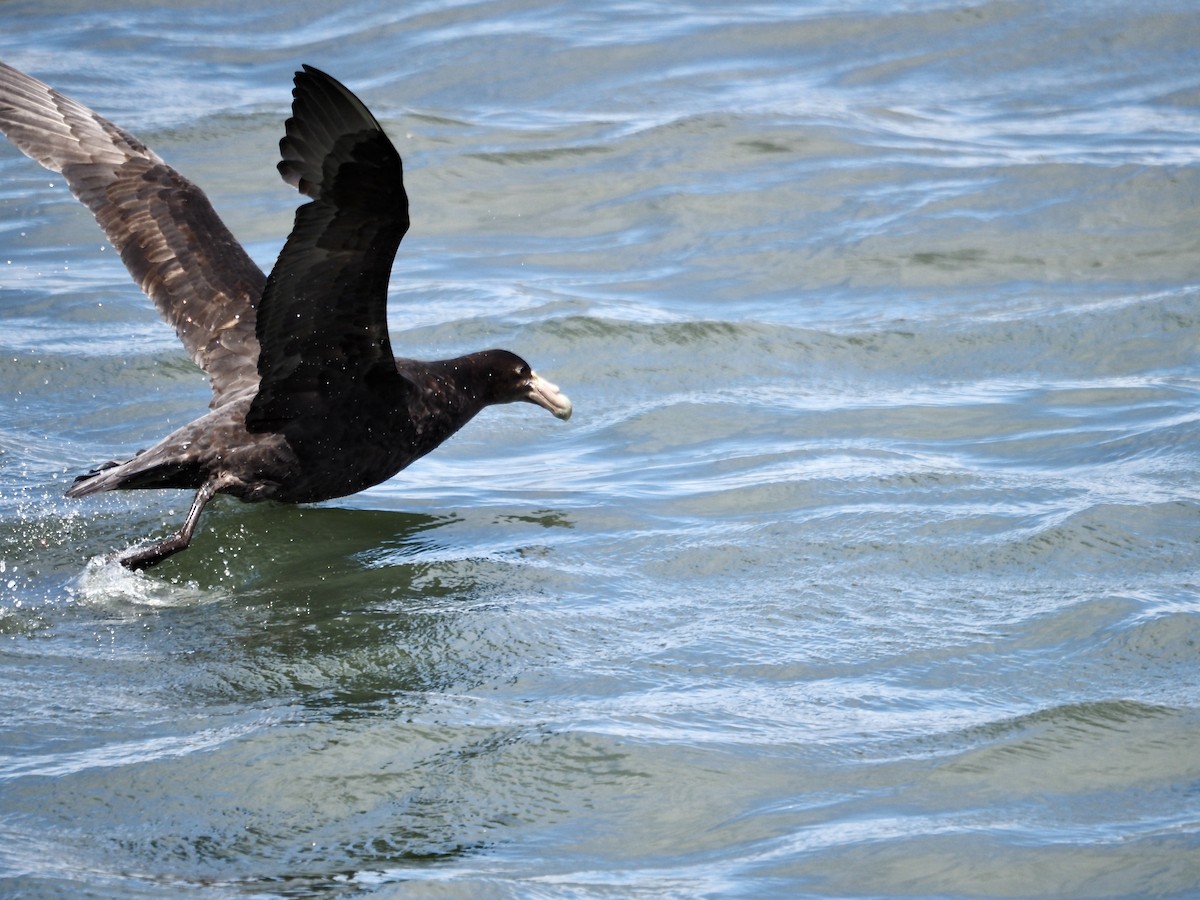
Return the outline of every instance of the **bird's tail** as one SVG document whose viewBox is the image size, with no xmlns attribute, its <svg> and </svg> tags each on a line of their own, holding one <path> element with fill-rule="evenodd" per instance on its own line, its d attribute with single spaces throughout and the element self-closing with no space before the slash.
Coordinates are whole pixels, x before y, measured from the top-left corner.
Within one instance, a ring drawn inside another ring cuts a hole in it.
<svg viewBox="0 0 1200 900">
<path fill-rule="evenodd" d="M 76 477 L 71 487 L 65 492 L 65 496 L 72 498 L 82 497 L 113 489 L 118 486 L 110 475 L 111 471 L 122 466 L 122 462 L 114 460 L 104 463 L 87 473 Z"/>
<path fill-rule="evenodd" d="M 150 464 L 140 454 L 125 462 L 113 461 L 102 464 L 88 473 L 78 476 L 64 494 L 70 498 L 79 498 L 106 491 L 119 490 L 175 488 L 196 488 L 204 479 L 198 467 L 193 464 L 167 463 Z"/>
</svg>

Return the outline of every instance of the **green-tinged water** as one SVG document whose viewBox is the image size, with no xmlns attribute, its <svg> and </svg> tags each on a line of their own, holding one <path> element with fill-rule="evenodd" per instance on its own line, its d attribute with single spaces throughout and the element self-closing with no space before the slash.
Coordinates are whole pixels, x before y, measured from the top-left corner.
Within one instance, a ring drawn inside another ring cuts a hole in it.
<svg viewBox="0 0 1200 900">
<path fill-rule="evenodd" d="M 294 68 L 309 62 L 345 81 L 372 108 L 403 154 L 414 222 L 397 259 L 389 306 L 395 352 L 433 358 L 495 345 L 512 348 L 571 395 L 576 412 L 567 424 L 525 405 L 488 410 L 442 448 L 381 487 L 312 508 L 214 501 L 190 550 L 141 575 L 102 561 L 105 554 L 178 527 L 191 497 L 171 491 L 64 500 L 73 475 L 141 448 L 206 409 L 208 387 L 60 179 L 0 142 L 0 896 L 29 897 L 1047 897 L 1188 897 L 1200 892 L 1200 73 L 1200 12 L 1187 2 L 746 4 L 362 3 L 330 7 L 38 3 L 0 5 L 0 56 L 123 124 L 199 184 L 264 268 L 279 249 L 298 199 L 273 170 Z"/>
</svg>

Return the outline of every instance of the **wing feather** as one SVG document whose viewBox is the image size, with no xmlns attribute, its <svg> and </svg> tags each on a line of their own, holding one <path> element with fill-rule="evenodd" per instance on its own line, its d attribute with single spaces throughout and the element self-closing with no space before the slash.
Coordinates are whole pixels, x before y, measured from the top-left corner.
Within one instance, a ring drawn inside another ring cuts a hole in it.
<svg viewBox="0 0 1200 900">
<path fill-rule="evenodd" d="M 69 97 L 4 63 L 0 63 L 0 129 L 20 150 L 46 168 L 63 174 L 71 190 L 92 212 L 133 277 L 181 339 L 188 354 L 211 378 L 214 408 L 226 397 L 257 381 L 256 307 L 266 279 L 216 214 L 203 192 L 130 134 Z"/>
<path fill-rule="evenodd" d="M 253 431 L 286 430 L 287 423 L 320 414 L 373 388 L 393 395 L 400 383 L 392 354 L 386 320 L 387 287 L 394 257 L 409 222 L 401 159 L 374 117 L 352 93 L 328 75 L 307 66 L 295 76 L 293 114 L 286 124 L 278 168 L 283 178 L 312 200 L 298 208 L 291 233 L 269 277 L 258 312 L 260 387 L 246 421 Z"/>
</svg>

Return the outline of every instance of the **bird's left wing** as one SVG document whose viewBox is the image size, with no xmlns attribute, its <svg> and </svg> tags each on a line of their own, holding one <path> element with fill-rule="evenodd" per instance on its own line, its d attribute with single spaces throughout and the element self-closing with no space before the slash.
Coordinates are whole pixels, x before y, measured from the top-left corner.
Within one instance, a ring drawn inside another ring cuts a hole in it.
<svg viewBox="0 0 1200 900">
<path fill-rule="evenodd" d="M 260 388 L 246 420 L 251 431 L 283 430 L 290 423 L 339 407 L 375 387 L 401 390 L 385 322 L 387 289 L 393 258 L 410 221 L 400 156 L 369 111 L 347 88 L 309 65 L 295 76 L 293 111 L 280 144 L 282 159 L 278 166 L 283 178 L 312 200 L 298 208 L 291 233 L 269 277 L 258 312 Z"/>
</svg>

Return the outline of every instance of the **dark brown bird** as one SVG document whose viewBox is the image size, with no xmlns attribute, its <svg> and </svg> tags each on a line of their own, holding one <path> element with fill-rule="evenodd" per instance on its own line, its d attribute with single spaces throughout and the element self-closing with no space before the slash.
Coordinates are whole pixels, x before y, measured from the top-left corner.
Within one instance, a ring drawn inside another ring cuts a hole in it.
<svg viewBox="0 0 1200 900">
<path fill-rule="evenodd" d="M 216 214 L 204 194 L 135 138 L 81 104 L 0 62 L 0 129 L 24 154 L 64 176 L 72 192 L 91 210 L 134 278 L 178 334 L 188 354 L 209 376 L 213 395 L 208 412 L 127 461 L 109 463 L 77 479 L 66 495 L 77 498 L 108 490 L 181 487 L 197 491 L 181 530 L 158 543 L 130 548 L 116 558 L 131 569 L 148 567 L 187 547 L 206 503 L 219 492 L 247 501 L 314 502 L 344 496 L 384 481 L 442 443 L 488 404 L 529 401 L 566 420 L 573 410 L 567 397 L 513 352 L 490 350 L 432 363 L 393 357 L 386 322 L 386 293 L 394 256 L 410 222 L 400 156 L 370 112 L 347 88 L 309 65 L 295 75 L 292 110 L 281 145 L 280 175 L 310 199 L 297 209 L 293 228 L 268 278 L 264 276 Z"/>
</svg>

